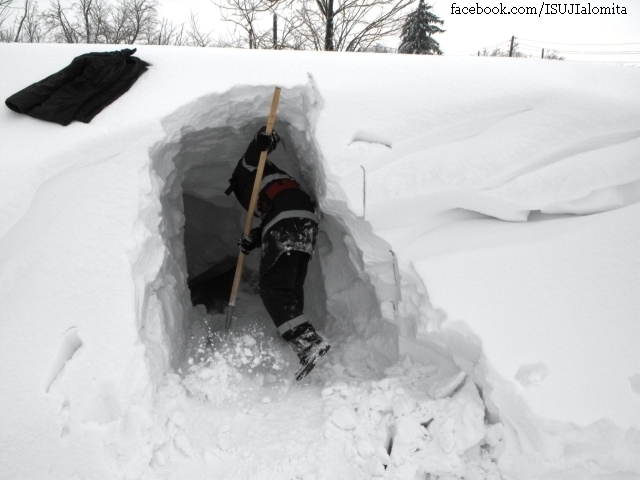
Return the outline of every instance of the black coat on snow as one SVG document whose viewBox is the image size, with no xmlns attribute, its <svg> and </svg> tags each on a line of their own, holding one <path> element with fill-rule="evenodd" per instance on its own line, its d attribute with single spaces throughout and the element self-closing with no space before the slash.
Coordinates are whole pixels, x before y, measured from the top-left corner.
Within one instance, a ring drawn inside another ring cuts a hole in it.
<svg viewBox="0 0 640 480">
<path fill-rule="evenodd" d="M 149 64 L 132 55 L 137 49 L 125 49 L 120 51 L 91 53 L 78 56 L 64 69 L 20 91 L 6 99 L 5 103 L 11 110 L 40 119 L 57 123 L 66 126 L 74 120 L 89 123 L 97 114 L 127 91 L 146 69 Z"/>
<path fill-rule="evenodd" d="M 315 204 L 308 194 L 302 189 L 296 180 L 267 160 L 260 188 L 256 216 L 262 219 L 257 234 L 261 235 L 262 241 L 261 275 L 267 272 L 275 263 L 282 253 L 290 251 L 299 251 L 312 255 L 318 230 L 318 219 L 315 213 Z M 260 156 L 260 151 L 254 138 L 249 145 L 243 157 L 239 160 L 230 180 L 230 186 L 226 193 L 233 192 L 242 206 L 248 210 Z"/>
</svg>

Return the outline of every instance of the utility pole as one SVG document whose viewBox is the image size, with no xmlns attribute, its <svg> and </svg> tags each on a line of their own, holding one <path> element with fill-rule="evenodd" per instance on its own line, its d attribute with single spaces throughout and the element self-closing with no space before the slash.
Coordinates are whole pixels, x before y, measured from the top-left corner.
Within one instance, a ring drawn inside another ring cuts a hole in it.
<svg viewBox="0 0 640 480">
<path fill-rule="evenodd" d="M 325 43 L 325 51 L 334 51 L 333 38 L 333 19 L 334 15 L 333 4 L 333 0 L 327 0 L 326 4 L 326 20 Z"/>
<path fill-rule="evenodd" d="M 512 36 L 511 41 L 509 53 L 509 57 L 512 57 L 513 53 L 514 42 L 515 36 Z"/>
<path fill-rule="evenodd" d="M 544 59 L 544 48 L 542 48 L 541 60 L 542 59 Z"/>
<path fill-rule="evenodd" d="M 273 49 L 277 49 L 277 15 L 274 11 L 273 16 Z"/>
</svg>

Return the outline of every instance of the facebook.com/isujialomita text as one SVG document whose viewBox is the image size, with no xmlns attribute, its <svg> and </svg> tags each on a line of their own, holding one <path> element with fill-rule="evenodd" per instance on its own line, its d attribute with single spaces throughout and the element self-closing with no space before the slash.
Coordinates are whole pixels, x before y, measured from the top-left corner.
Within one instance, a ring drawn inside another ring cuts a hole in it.
<svg viewBox="0 0 640 480">
<path fill-rule="evenodd" d="M 540 7 L 530 6 L 516 6 L 510 7 L 501 3 L 497 6 L 484 6 L 477 3 L 472 6 L 459 6 L 455 1 L 451 6 L 451 14 L 468 15 L 536 15 L 540 17 L 543 15 L 626 15 L 627 11 L 626 7 L 613 3 L 609 6 L 592 6 L 590 2 L 586 3 L 552 3 L 542 2 Z"/>
</svg>

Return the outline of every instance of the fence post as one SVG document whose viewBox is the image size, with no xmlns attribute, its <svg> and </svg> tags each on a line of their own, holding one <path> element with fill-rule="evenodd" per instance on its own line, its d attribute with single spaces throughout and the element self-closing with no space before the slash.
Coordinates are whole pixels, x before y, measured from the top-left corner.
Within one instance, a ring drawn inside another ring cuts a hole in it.
<svg viewBox="0 0 640 480">
<path fill-rule="evenodd" d="M 365 220 L 366 204 L 366 172 L 365 168 L 361 164 L 361 167 L 363 171 L 363 221 Z"/>
</svg>

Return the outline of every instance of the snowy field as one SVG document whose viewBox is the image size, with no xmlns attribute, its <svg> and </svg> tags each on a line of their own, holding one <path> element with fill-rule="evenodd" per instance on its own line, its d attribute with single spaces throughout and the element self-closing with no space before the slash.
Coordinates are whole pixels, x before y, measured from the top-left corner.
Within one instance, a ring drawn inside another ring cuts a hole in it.
<svg viewBox="0 0 640 480">
<path fill-rule="evenodd" d="M 0 479 L 439 479 L 588 479 L 627 480 L 640 478 L 640 69 L 528 59 L 478 57 L 460 58 L 140 46 L 136 55 L 153 65 L 130 90 L 88 124 L 59 126 L 0 109 Z M 251 256 L 235 312 L 233 334 L 224 337 L 219 317 L 191 304 L 187 275 L 225 266 L 231 256 L 245 216 L 234 200 L 223 195 L 230 173 L 256 130 L 265 122 L 274 86 L 283 87 L 276 128 L 285 141 L 270 160 L 299 178 L 323 212 L 318 243 L 305 286 L 307 314 L 333 345 L 328 357 L 301 383 L 292 379 L 298 360 L 274 328 L 256 293 L 256 255 Z M 0 44 L 2 99 L 68 65 L 74 56 L 111 47 Z"/>
</svg>

